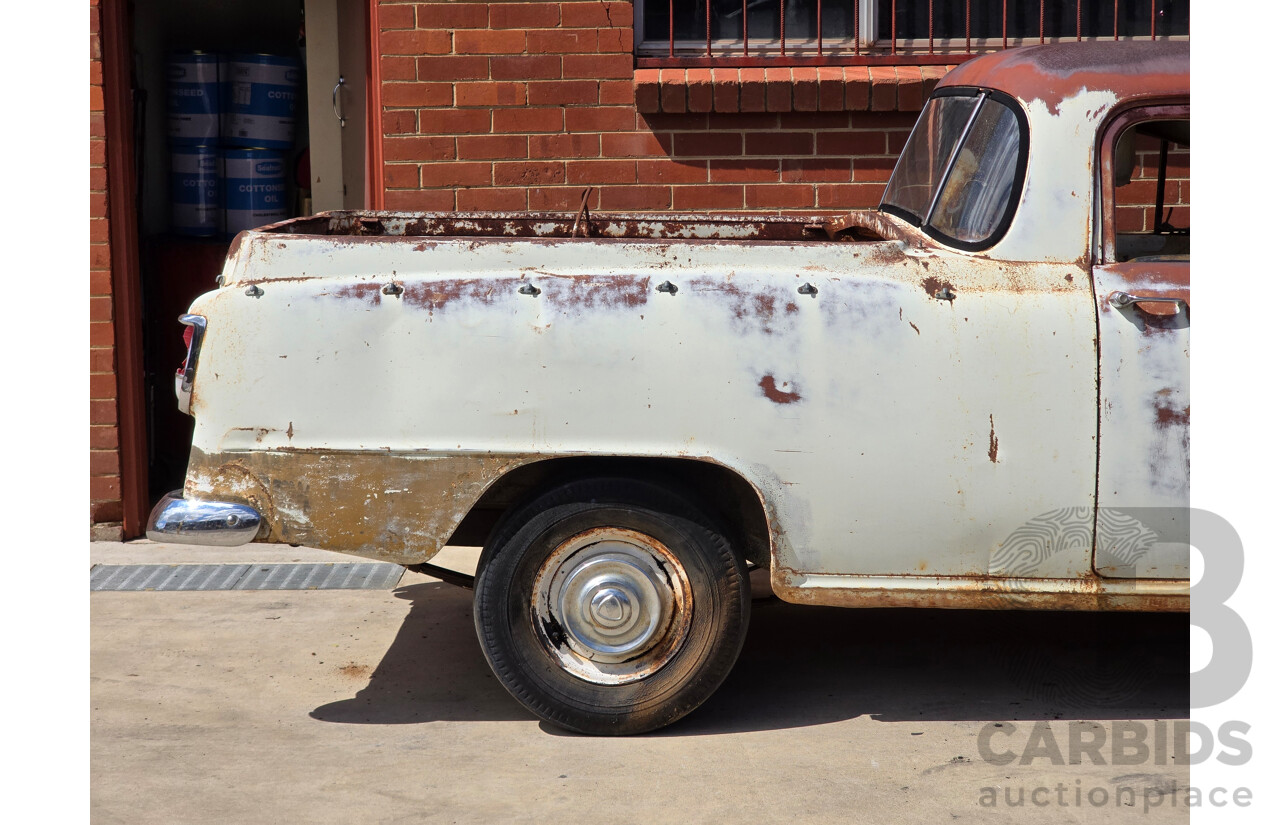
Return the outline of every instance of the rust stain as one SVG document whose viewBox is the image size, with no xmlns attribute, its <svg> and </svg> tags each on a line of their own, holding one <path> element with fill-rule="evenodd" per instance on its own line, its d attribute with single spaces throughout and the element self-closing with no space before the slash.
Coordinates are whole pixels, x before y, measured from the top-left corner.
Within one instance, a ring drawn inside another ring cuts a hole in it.
<svg viewBox="0 0 1280 825">
<path fill-rule="evenodd" d="M 319 276 L 296 275 L 298 276 L 270 276 L 258 278 L 251 278 L 236 282 L 242 285 L 249 284 L 259 285 L 264 284 L 300 283 L 317 280 L 321 277 Z"/>
<path fill-rule="evenodd" d="M 790 382 L 782 382 L 780 388 L 773 375 L 765 375 L 759 383 L 765 397 L 777 404 L 791 404 L 802 400 L 797 386 L 793 391 L 788 391 L 784 388 L 791 386 Z"/>
<path fill-rule="evenodd" d="M 408 306 L 431 311 L 442 310 L 453 302 L 472 303 L 491 305 L 508 292 L 514 292 L 516 284 L 490 279 L 454 279 L 425 282 L 406 289 L 402 296 Z"/>
<path fill-rule="evenodd" d="M 374 306 L 379 305 L 382 297 L 381 284 L 375 283 L 362 282 L 345 284 L 328 293 L 321 293 L 321 295 L 331 295 L 341 298 L 358 300 Z"/>
<path fill-rule="evenodd" d="M 1188 406 L 1180 410 L 1161 405 L 1158 405 L 1155 410 L 1156 414 L 1156 423 L 1159 428 L 1178 427 L 1185 427 L 1189 426 L 1190 420 L 1190 407 Z"/>
<path fill-rule="evenodd" d="M 932 297 L 944 289 L 954 291 L 954 286 L 948 281 L 931 275 L 921 280 L 921 285 L 927 294 Z"/>
<path fill-rule="evenodd" d="M 343 676 L 354 679 L 362 679 L 368 676 L 371 671 L 370 666 L 353 663 L 349 663 L 338 668 L 339 673 Z"/>
<path fill-rule="evenodd" d="M 586 311 L 643 307 L 649 300 L 652 291 L 650 276 L 614 275 L 562 275 L 548 278 L 539 278 L 537 282 L 545 294 L 543 300 L 548 304 L 561 310 Z"/>
<path fill-rule="evenodd" d="M 949 609 L 1012 609 L 1145 612 L 1189 612 L 1190 596 L 1186 594 L 1152 594 L 1127 592 L 1043 592 L 993 588 L 980 590 L 922 589 L 904 591 L 897 589 L 851 587 L 847 589 L 827 588 L 779 587 L 775 581 L 774 592 L 784 601 L 801 604 L 852 607 L 915 607 Z M 957 577 L 960 582 L 978 581 L 979 577 Z"/>
<path fill-rule="evenodd" d="M 767 335 L 774 334 L 774 324 L 779 315 L 778 309 L 779 299 L 776 295 L 765 292 L 751 292 L 744 289 L 729 279 L 697 278 L 690 281 L 691 290 L 698 293 L 711 293 L 725 296 L 727 307 L 735 319 L 743 324 L 758 323 L 761 332 Z M 796 314 L 799 308 L 792 303 L 784 306 L 784 312 L 789 315 Z"/>
<path fill-rule="evenodd" d="M 246 230 L 238 233 L 234 236 L 230 244 L 227 252 L 226 259 L 229 262 L 235 259 L 238 255 L 242 244 L 249 236 L 249 232 Z"/>
<path fill-rule="evenodd" d="M 911 327 L 916 333 L 918 336 L 920 333 L 920 331 L 918 327 L 912 322 L 908 322 Z"/>
<path fill-rule="evenodd" d="M 268 433 L 278 431 L 273 428 L 257 427 L 236 427 L 231 430 L 235 432 L 249 432 L 254 434 L 254 439 L 255 443 L 262 443 Z"/>
<path fill-rule="evenodd" d="M 291 420 L 286 431 L 287 438 L 291 441 L 294 434 L 293 424 Z"/>
<path fill-rule="evenodd" d="M 994 426 L 993 414 L 989 416 L 990 428 L 988 458 L 993 463 L 997 463 L 998 459 L 998 445 L 999 441 L 995 433 Z"/>
<path fill-rule="evenodd" d="M 777 564 L 775 557 L 771 584 L 776 595 L 785 601 L 800 604 L 858 607 L 919 607 L 949 609 L 1014 609 L 1159 612 L 1186 612 L 1190 610 L 1189 588 L 1183 592 L 1143 593 L 1107 588 L 1120 583 L 1106 582 L 1094 573 L 1069 581 L 1070 589 L 1053 591 L 1027 589 L 1030 580 L 982 574 L 940 577 L 922 576 L 920 587 L 890 588 L 867 586 L 852 576 L 847 587 L 803 587 L 804 573 Z M 912 578 L 913 576 L 890 576 L 884 578 Z"/>
</svg>

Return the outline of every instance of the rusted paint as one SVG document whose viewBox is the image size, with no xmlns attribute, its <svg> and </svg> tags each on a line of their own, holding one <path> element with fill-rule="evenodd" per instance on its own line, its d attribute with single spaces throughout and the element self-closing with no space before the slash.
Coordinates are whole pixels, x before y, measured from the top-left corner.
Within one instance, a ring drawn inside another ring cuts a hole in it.
<svg viewBox="0 0 1280 825">
<path fill-rule="evenodd" d="M 1165 428 L 1172 427 L 1188 427 L 1190 422 L 1190 406 L 1179 409 L 1174 409 L 1158 405 L 1155 409 L 1155 420 L 1157 427 Z"/>
<path fill-rule="evenodd" d="M 1185 41 L 1101 41 L 1043 45 L 1005 51 L 969 60 L 946 75 L 936 88 L 974 85 L 1000 89 L 1023 101 L 1042 101 L 1051 114 L 1058 114 L 1063 101 L 1084 89 L 1106 89 L 1123 99 L 1184 96 L 1189 94 L 1189 43 Z"/>
<path fill-rule="evenodd" d="M 759 384 L 766 398 L 777 404 L 792 404 L 802 400 L 798 387 L 790 391 L 784 388 L 791 386 L 790 382 L 783 381 L 780 388 L 773 375 L 766 375 L 761 380 Z"/>
<path fill-rule="evenodd" d="M 766 335 L 772 335 L 774 331 L 774 323 L 778 313 L 779 296 L 772 292 L 751 291 L 742 287 L 731 276 L 722 278 L 700 277 L 691 280 L 688 285 L 693 293 L 720 295 L 726 297 L 726 305 L 739 326 L 745 329 L 757 328 Z M 796 314 L 798 307 L 784 310 L 788 314 Z"/>
<path fill-rule="evenodd" d="M 954 292 L 954 287 L 950 281 L 944 280 L 932 275 L 921 280 L 921 286 L 930 297 L 934 297 L 944 289 Z"/>
<path fill-rule="evenodd" d="M 455 212 L 417 213 L 337 211 L 273 224 L 274 231 L 298 235 L 342 236 L 347 238 L 408 237 L 441 237 L 572 238 L 575 213 L 501 212 Z M 827 240 L 822 226 L 811 217 L 765 215 L 672 213 L 659 216 L 628 213 L 592 212 L 590 240 L 660 238 L 720 238 L 742 240 L 805 241 Z M 895 237 L 912 233 L 874 213 L 857 213 L 849 227 L 865 226 L 870 234 L 858 239 Z"/>
<path fill-rule="evenodd" d="M 233 237 L 229 246 L 226 257 L 226 262 L 233 263 L 238 259 L 241 245 L 245 240 L 251 236 L 250 232 L 246 230 L 238 233 Z"/>
<path fill-rule="evenodd" d="M 1044 580 L 1004 580 L 982 576 L 946 578 L 902 577 L 905 586 L 877 587 L 854 576 L 845 577 L 844 587 L 812 587 L 803 574 L 785 571 L 771 578 L 772 591 L 782 600 L 798 604 L 863 608 L 906 607 L 945 609 L 1011 609 L 1150 612 L 1190 612 L 1190 596 L 1183 581 L 1144 582 L 1151 590 L 1146 591 L 1124 586 L 1132 583 L 1093 577 L 1078 581 L 1053 582 L 1063 589 L 1036 589 Z M 910 579 L 918 581 L 918 586 L 910 586 Z"/>
<path fill-rule="evenodd" d="M 453 455 L 299 449 L 251 450 L 210 454 L 193 447 L 184 492 L 187 497 L 243 502 L 259 510 L 263 518 L 259 541 L 302 544 L 403 564 L 426 562 L 440 550 L 470 508 L 490 484 L 506 472 L 538 458 L 531 455 Z"/>
<path fill-rule="evenodd" d="M 588 312 L 627 308 L 632 309 L 643 307 L 649 300 L 652 290 L 650 276 L 606 275 L 558 275 L 537 280 L 544 293 L 543 300 L 549 305 L 563 310 L 577 312 Z"/>
<path fill-rule="evenodd" d="M 436 280 L 407 287 L 402 297 L 406 305 L 432 312 L 443 310 L 455 301 L 468 304 L 491 305 L 499 299 L 505 290 L 503 284 L 492 279 L 473 278 L 461 279 Z"/>
<path fill-rule="evenodd" d="M 1190 425 L 1189 344 L 1190 263 L 1134 260 L 1094 267 L 1099 327 L 1099 371 L 1102 414 L 1099 418 L 1099 501 L 1106 504 L 1161 508 L 1164 513 L 1184 512 L 1190 504 Z M 1104 518 L 1101 509 L 1097 529 L 1095 568 L 1108 575 L 1135 578 L 1190 575 L 1190 545 L 1184 535 L 1157 542 L 1137 557 L 1133 555 L 1135 525 L 1121 514 Z M 1141 297 L 1178 298 L 1182 304 L 1142 302 L 1117 310 L 1108 299 L 1117 291 Z M 1170 314 L 1155 315 L 1152 309 L 1176 309 Z"/>
<path fill-rule="evenodd" d="M 989 447 L 987 455 L 991 463 L 997 463 L 998 459 L 998 450 L 999 440 L 996 435 L 994 427 L 994 418 L 993 414 L 989 416 L 990 431 L 989 436 Z"/>
<path fill-rule="evenodd" d="M 835 218 L 829 219 L 821 224 L 822 229 L 830 240 L 865 241 L 903 241 L 915 245 L 925 242 L 928 237 L 919 230 L 878 211 L 864 210 L 857 210 Z"/>
<path fill-rule="evenodd" d="M 363 282 L 349 282 L 339 286 L 331 292 L 320 292 L 321 296 L 331 295 L 340 298 L 357 300 L 373 306 L 379 305 L 382 300 L 382 287 L 381 283 Z"/>
</svg>

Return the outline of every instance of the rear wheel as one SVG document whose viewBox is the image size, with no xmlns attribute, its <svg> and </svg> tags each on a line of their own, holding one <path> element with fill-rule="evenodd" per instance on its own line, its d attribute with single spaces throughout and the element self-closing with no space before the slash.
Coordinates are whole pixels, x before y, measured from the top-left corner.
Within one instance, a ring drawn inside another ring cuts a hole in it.
<svg viewBox="0 0 1280 825">
<path fill-rule="evenodd" d="M 680 498 L 655 485 L 625 479 L 569 483 L 542 496 L 503 522 L 482 556 L 475 589 L 474 618 L 482 648 L 496 675 L 511 694 L 542 719 L 570 730 L 595 734 L 634 734 L 656 729 L 679 719 L 705 701 L 724 679 L 736 659 L 747 629 L 750 595 L 745 566 L 712 523 Z"/>
</svg>

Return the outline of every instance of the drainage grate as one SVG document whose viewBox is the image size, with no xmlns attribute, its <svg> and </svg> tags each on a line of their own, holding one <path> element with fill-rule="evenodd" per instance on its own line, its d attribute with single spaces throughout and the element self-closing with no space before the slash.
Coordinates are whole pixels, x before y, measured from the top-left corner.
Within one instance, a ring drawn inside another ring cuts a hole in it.
<svg viewBox="0 0 1280 825">
<path fill-rule="evenodd" d="M 391 589 L 397 585 L 404 571 L 403 566 L 387 563 L 316 563 L 312 564 L 263 564 L 97 565 L 90 570 L 90 591 L 214 591 L 237 590 L 280 590 Z"/>
</svg>

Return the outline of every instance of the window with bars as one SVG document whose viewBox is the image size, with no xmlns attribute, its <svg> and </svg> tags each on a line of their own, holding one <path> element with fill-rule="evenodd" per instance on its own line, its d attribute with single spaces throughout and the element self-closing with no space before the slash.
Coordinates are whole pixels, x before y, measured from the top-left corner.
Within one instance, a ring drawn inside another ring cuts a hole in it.
<svg viewBox="0 0 1280 825">
<path fill-rule="evenodd" d="M 830 63 L 904 59 L 917 63 L 1031 43 L 1071 40 L 1185 38 L 1189 33 L 1189 0 L 903 0 L 636 0 L 637 55 L 642 65 L 741 65 L 746 62 Z"/>
</svg>

